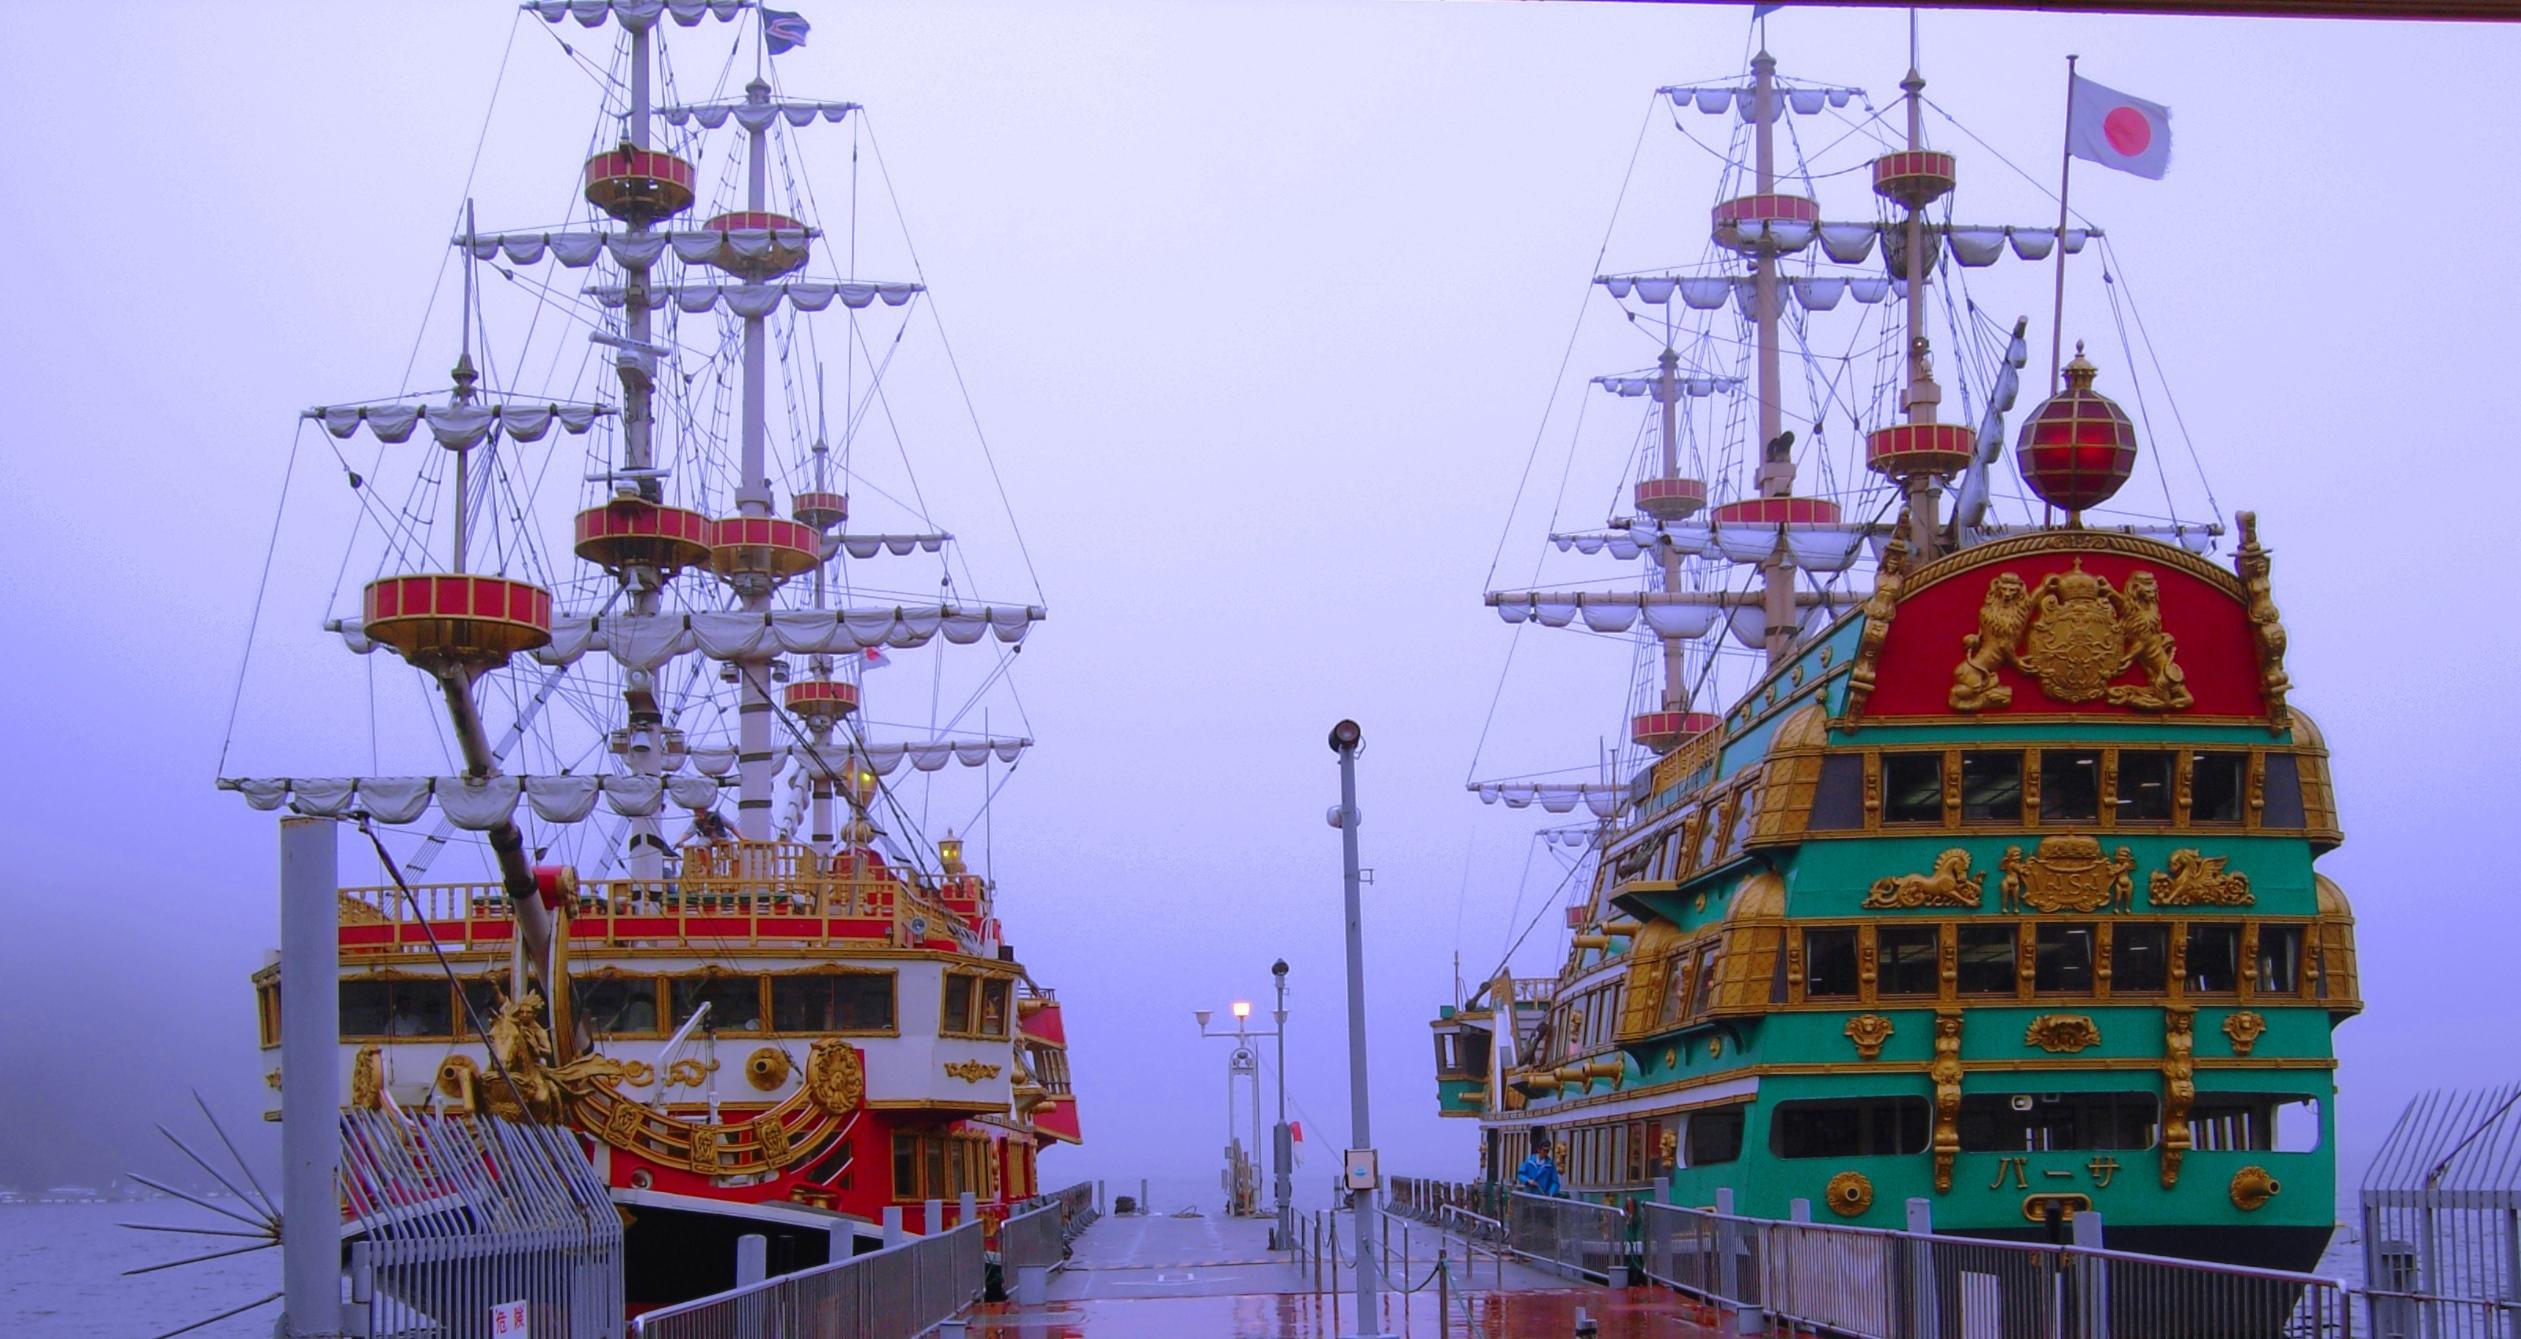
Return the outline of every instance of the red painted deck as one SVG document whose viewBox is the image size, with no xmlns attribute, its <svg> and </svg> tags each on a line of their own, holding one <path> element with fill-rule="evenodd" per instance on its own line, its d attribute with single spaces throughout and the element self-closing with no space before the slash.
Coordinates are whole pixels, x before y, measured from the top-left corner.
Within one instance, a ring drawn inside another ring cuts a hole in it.
<svg viewBox="0 0 2521 1339">
<path fill-rule="evenodd" d="M 1070 1266 L 1052 1277 L 1048 1301 L 1031 1307 L 1009 1302 L 982 1306 L 968 1319 L 972 1339 L 1126 1339 L 1131 1336 L 1231 1336 L 1235 1339 L 1334 1339 L 1376 1329 L 1356 1324 L 1352 1275 L 1342 1268 L 1335 1292 L 1330 1277 L 1267 1251 L 1268 1220 L 1150 1217 L 1100 1218 L 1076 1244 Z M 1454 1336 L 1506 1339 L 1572 1336 L 1579 1309 L 1597 1321 L 1600 1339 L 1712 1339 L 1719 1333 L 1695 1305 L 1664 1288 L 1624 1290 L 1573 1282 L 1483 1255 L 1465 1278 L 1457 1244 L 1445 1244 L 1430 1229 L 1408 1234 L 1407 1292 L 1386 1292 L 1379 1331 L 1408 1339 Z M 1439 1288 L 1432 1267 L 1439 1245 L 1447 1250 L 1451 1288 Z M 1401 1243 L 1395 1240 L 1389 1276 L 1397 1289 L 1404 1281 Z"/>
</svg>

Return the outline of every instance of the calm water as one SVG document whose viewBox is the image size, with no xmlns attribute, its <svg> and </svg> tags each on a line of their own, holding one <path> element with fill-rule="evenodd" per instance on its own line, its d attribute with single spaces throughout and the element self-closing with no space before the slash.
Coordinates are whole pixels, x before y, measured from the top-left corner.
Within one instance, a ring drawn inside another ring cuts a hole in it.
<svg viewBox="0 0 2521 1339">
<path fill-rule="evenodd" d="M 0 1206 L 0 1335 L 16 1339 L 86 1336 L 108 1339 L 154 1336 L 279 1289 L 279 1252 L 270 1250 L 152 1274 L 124 1278 L 123 1269 L 222 1248 L 223 1239 L 136 1232 L 114 1226 L 119 1220 L 194 1225 L 217 1219 L 177 1200 L 144 1203 Z M 1169 1213 L 1187 1206 L 1215 1214 L 1221 1197 L 1209 1178 L 1157 1177 L 1149 1190 L 1155 1211 Z M 267 1339 L 278 1309 L 275 1303 L 192 1333 L 217 1339 Z M 2360 1248 L 2349 1232 L 2340 1231 L 2319 1272 L 2355 1283 L 2361 1282 Z M 1296 1198 L 1300 1208 L 1321 1207 L 1330 1199 L 1326 1177 L 1299 1175 Z M 1109 1194 L 1138 1194 L 1137 1180 L 1107 1180 Z"/>
</svg>

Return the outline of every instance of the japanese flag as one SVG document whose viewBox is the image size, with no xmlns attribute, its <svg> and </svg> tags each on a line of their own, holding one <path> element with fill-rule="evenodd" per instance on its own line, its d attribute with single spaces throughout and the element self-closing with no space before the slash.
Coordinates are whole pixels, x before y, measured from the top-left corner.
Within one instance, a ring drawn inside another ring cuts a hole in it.
<svg viewBox="0 0 2521 1339">
<path fill-rule="evenodd" d="M 2132 97 L 2076 75 L 2072 80 L 2066 148 L 2072 156 L 2151 179 L 2164 177 L 2171 153 L 2170 110 L 2163 105 Z"/>
</svg>

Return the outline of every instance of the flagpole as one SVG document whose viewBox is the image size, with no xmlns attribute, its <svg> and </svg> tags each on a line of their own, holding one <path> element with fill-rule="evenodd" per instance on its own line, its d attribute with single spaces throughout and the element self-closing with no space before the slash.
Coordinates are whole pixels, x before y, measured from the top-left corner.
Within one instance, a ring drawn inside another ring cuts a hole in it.
<svg viewBox="0 0 2521 1339">
<path fill-rule="evenodd" d="M 2049 394 L 2052 398 L 2058 393 L 2062 353 L 2062 316 L 2066 252 L 2064 239 L 2068 221 L 2068 201 L 2071 175 L 2074 73 L 2078 55 L 2068 54 L 2067 109 L 2061 140 L 2060 212 L 2055 241 L 2056 264 Z"/>
</svg>

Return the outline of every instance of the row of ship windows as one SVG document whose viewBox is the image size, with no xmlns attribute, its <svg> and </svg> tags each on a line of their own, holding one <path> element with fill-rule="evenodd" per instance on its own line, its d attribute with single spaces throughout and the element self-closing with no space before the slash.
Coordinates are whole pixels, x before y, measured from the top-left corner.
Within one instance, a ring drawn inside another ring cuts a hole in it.
<svg viewBox="0 0 2521 1339">
<path fill-rule="evenodd" d="M 593 1037 L 664 1037 L 690 1020 L 704 1003 L 710 1011 L 702 1026 L 712 1032 L 891 1035 L 897 1034 L 896 977 L 890 970 L 782 975 L 581 976 L 572 979 L 571 1017 Z M 486 1025 L 505 1001 L 505 977 L 480 976 L 453 985 L 442 979 L 352 978 L 339 983 L 340 1035 L 346 1040 L 459 1038 L 474 1034 L 458 998 Z M 942 1035 L 1003 1039 L 1009 1035 L 1012 982 L 1002 977 L 947 972 L 938 1028 Z M 278 982 L 261 986 L 263 1043 L 278 1043 Z"/>
<path fill-rule="evenodd" d="M 892 1136 L 893 1175 L 892 1198 L 897 1201 L 953 1200 L 968 1190 L 981 1200 L 996 1199 L 999 1177 L 993 1142 L 984 1136 L 957 1134 L 899 1133 Z M 1026 1179 L 1023 1165 L 1030 1151 L 1009 1144 L 1009 1173 L 1019 1185 Z M 1010 1194 L 1023 1193 L 1011 1184 Z"/>
<path fill-rule="evenodd" d="M 2085 1093 L 1975 1093 L 1963 1095 L 1955 1127 L 1960 1152 L 2007 1154 L 2068 1151 L 2139 1151 L 2154 1148 L 2160 1140 L 2160 1100 L 2151 1093 L 2093 1092 Z M 1646 1188 L 1678 1168 L 1720 1165 L 1739 1160 L 1745 1145 L 1746 1107 L 1728 1105 L 1680 1115 L 1581 1125 L 1553 1132 L 1543 1146 L 1570 1187 L 1590 1191 Z M 1930 1144 L 1932 1103 L 1920 1096 L 1818 1099 L 1779 1102 L 1768 1115 L 1767 1150 L 1780 1160 L 1923 1154 Z M 2193 1148 L 2205 1151 L 2311 1152 L 2319 1146 L 2321 1122 L 2317 1099 L 2287 1094 L 2208 1093 L 2196 1095 L 2187 1119 Z M 1490 1166 L 1512 1169 L 1527 1150 L 1512 1133 L 1494 1133 Z"/>
<path fill-rule="evenodd" d="M 1753 828 L 1758 809 L 1758 790 L 1755 781 L 1747 781 L 1711 798 L 1674 825 L 1661 840 L 1634 849 L 1619 860 L 1617 874 L 1620 879 L 1643 878 L 1652 881 L 1678 881 L 1696 872 L 1711 869 L 1741 853 Z"/>
<path fill-rule="evenodd" d="M 2163 825 L 2241 825 L 2250 811 L 2252 755 L 2248 751 L 2141 748 L 2044 747 L 2035 749 L 1885 750 L 1878 755 L 1880 822 L 1884 826 Z M 1813 831 L 1865 829 L 1865 754 L 1836 754 L 1824 758 L 1807 828 Z M 2259 827 L 2298 829 L 2305 823 L 2298 760 L 2291 752 L 2261 754 Z"/>
<path fill-rule="evenodd" d="M 2330 997 L 2329 975 L 2311 966 L 2307 925 L 2221 921 L 2169 923 L 2130 920 L 2103 924 L 2072 922 L 1810 926 L 1801 930 L 1801 1000 L 1847 1002 L 1908 997 L 1926 1000 L 1957 998 L 2160 996 Z M 1791 971 L 1781 963 L 1773 1002 L 1787 1002 Z M 1948 937 L 1953 976 L 1947 984 L 1941 967 Z M 1870 982 L 1864 964 L 1873 962 Z"/>
</svg>

